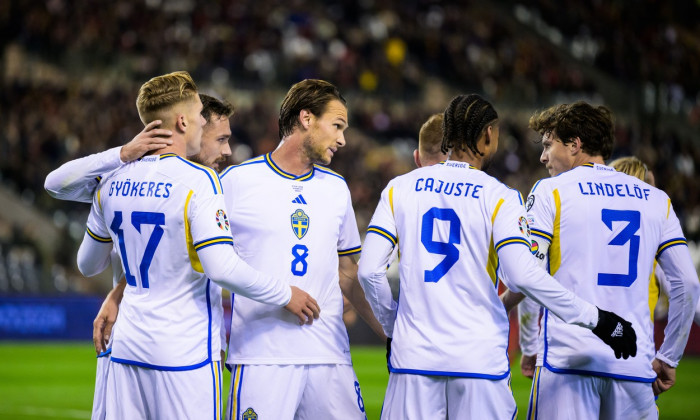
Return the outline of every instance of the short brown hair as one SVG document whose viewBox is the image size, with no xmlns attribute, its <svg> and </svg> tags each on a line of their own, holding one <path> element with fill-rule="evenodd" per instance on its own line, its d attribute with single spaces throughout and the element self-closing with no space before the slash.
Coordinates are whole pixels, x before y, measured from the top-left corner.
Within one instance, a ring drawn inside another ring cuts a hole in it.
<svg viewBox="0 0 700 420">
<path fill-rule="evenodd" d="M 280 108 L 279 123 L 279 135 L 281 139 L 291 134 L 298 125 L 300 125 L 299 116 L 300 112 L 306 109 L 316 116 L 322 115 L 325 111 L 328 103 L 334 100 L 338 100 L 345 105 L 346 101 L 334 85 L 326 81 L 314 79 L 306 79 L 293 85 L 288 92 L 283 101 Z"/>
<path fill-rule="evenodd" d="M 230 118 L 234 113 L 234 106 L 226 100 L 220 100 L 212 96 L 200 93 L 199 96 L 201 100 L 203 107 L 201 114 L 209 124 L 212 116 L 216 116 Z"/>
<path fill-rule="evenodd" d="M 157 119 L 159 114 L 177 104 L 191 99 L 197 95 L 197 86 L 187 71 L 179 71 L 152 78 L 141 86 L 136 103 L 139 115 L 144 124 Z"/>
<path fill-rule="evenodd" d="M 648 182 L 647 175 L 648 170 L 646 165 L 641 160 L 636 157 L 632 156 L 617 158 L 608 165 L 620 172 L 622 172 L 635 177 L 645 182 Z"/>
<path fill-rule="evenodd" d="M 430 157 L 436 157 L 442 154 L 441 148 L 443 135 L 443 120 L 444 118 L 442 113 L 433 114 L 422 126 L 419 132 L 419 151 L 420 153 Z"/>
<path fill-rule="evenodd" d="M 612 113 L 606 106 L 593 106 L 583 101 L 578 101 L 571 104 L 561 104 L 536 113 L 529 119 L 529 127 L 542 135 L 550 134 L 555 135 L 565 144 L 570 143 L 577 137 L 581 139 L 583 151 L 592 156 L 600 155 L 604 159 L 608 159 L 612 153 L 614 141 L 614 125 Z"/>
</svg>

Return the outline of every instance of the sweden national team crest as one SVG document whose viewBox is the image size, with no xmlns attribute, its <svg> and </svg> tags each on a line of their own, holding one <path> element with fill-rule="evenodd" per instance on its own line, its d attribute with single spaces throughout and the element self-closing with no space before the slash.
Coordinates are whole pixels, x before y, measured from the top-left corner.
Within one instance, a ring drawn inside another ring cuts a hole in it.
<svg viewBox="0 0 700 420">
<path fill-rule="evenodd" d="M 216 222 L 218 226 L 221 230 L 228 231 L 230 230 L 230 225 L 226 214 L 224 210 L 223 209 L 219 209 L 216 214 Z"/>
<path fill-rule="evenodd" d="M 309 216 L 301 209 L 297 209 L 291 216 L 291 226 L 294 233 L 298 239 L 302 239 L 307 233 L 309 228 L 310 220 Z"/>
<path fill-rule="evenodd" d="M 258 420 L 258 416 L 256 412 L 251 408 L 249 406 L 242 414 L 242 419 L 245 420 Z"/>
</svg>

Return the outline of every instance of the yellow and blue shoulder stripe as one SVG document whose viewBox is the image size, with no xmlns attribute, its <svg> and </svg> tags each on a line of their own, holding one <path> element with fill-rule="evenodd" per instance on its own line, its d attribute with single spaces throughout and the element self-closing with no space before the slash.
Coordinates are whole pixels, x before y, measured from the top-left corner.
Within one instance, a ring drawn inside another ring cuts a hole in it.
<svg viewBox="0 0 700 420">
<path fill-rule="evenodd" d="M 338 250 L 337 252 L 339 256 L 344 256 L 349 255 L 356 254 L 361 252 L 361 246 L 358 246 L 343 250 Z"/>
<path fill-rule="evenodd" d="M 195 243 L 193 248 L 197 251 L 205 248 L 210 246 L 222 244 L 233 245 L 233 241 L 232 237 L 228 236 L 221 236 L 219 237 L 215 237 Z"/>
<path fill-rule="evenodd" d="M 397 238 L 391 233 L 385 229 L 378 226 L 372 225 L 370 225 L 367 230 L 367 233 L 373 233 L 378 235 L 390 241 L 392 245 L 392 247 L 396 246 L 397 242 Z"/>
<path fill-rule="evenodd" d="M 531 247 L 531 243 L 527 240 L 521 237 L 510 237 L 502 240 L 495 244 L 494 249 L 497 251 L 501 248 L 508 245 L 513 244 L 522 244 L 526 246 L 527 246 L 529 250 Z"/>
<path fill-rule="evenodd" d="M 687 242 L 685 238 L 679 237 L 681 238 L 676 238 L 666 241 L 659 245 L 655 258 L 658 259 L 661 254 L 667 249 L 678 245 L 683 245 L 687 246 Z"/>
<path fill-rule="evenodd" d="M 93 239 L 98 242 L 104 243 L 108 243 L 112 242 L 112 241 L 111 237 L 102 237 L 98 235 L 93 232 L 88 228 L 87 227 L 86 231 L 89 236 Z"/>
</svg>

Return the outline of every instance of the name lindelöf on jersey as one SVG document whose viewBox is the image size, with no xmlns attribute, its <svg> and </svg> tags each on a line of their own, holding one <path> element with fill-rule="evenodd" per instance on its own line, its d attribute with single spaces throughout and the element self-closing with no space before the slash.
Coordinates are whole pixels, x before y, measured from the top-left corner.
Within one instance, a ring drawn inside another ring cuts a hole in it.
<svg viewBox="0 0 700 420">
<path fill-rule="evenodd" d="M 587 182 L 583 184 L 579 182 L 578 184 L 581 195 L 613 196 L 628 197 L 646 200 L 647 202 L 651 190 L 647 188 L 642 189 L 637 185 L 635 183 L 630 191 L 630 185 L 626 184 L 615 184 Z"/>
<path fill-rule="evenodd" d="M 128 179 L 124 181 L 113 181 L 110 183 L 109 196 L 136 197 L 134 196 L 145 197 L 170 198 L 170 193 L 171 183 L 143 181 L 132 181 Z"/>
<path fill-rule="evenodd" d="M 470 196 L 477 199 L 480 198 L 479 193 L 483 187 L 482 185 L 467 183 L 446 182 L 439 179 L 435 180 L 434 178 L 419 178 L 416 180 L 415 191 L 420 192 L 428 192 L 441 193 L 446 195 L 461 196 Z"/>
</svg>

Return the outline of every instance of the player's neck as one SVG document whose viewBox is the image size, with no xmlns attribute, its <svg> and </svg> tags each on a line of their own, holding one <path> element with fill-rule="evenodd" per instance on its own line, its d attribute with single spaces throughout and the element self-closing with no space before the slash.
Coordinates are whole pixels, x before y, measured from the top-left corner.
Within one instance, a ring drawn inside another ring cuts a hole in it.
<svg viewBox="0 0 700 420">
<path fill-rule="evenodd" d="M 155 150 L 147 154 L 156 155 L 160 155 L 168 153 L 173 153 L 183 158 L 187 158 L 187 146 L 184 138 L 175 134 L 170 138 L 174 141 L 172 144 L 167 146 L 160 149 Z"/>
<path fill-rule="evenodd" d="M 271 155 L 272 159 L 279 168 L 290 174 L 298 176 L 308 173 L 313 167 L 313 162 L 306 157 L 303 150 L 300 139 L 299 139 L 292 135 L 284 138 L 279 146 Z"/>
<path fill-rule="evenodd" d="M 478 156 L 474 154 L 469 151 L 463 151 L 456 149 L 452 149 L 452 154 L 449 154 L 449 160 L 462 162 L 467 163 L 472 166 L 478 169 L 481 169 L 483 162 L 482 156 Z"/>
<path fill-rule="evenodd" d="M 581 153 L 575 157 L 574 162 L 573 168 L 583 165 L 587 163 L 594 163 L 604 165 L 605 163 L 604 159 L 600 155 L 592 156 L 586 153 Z"/>
</svg>

